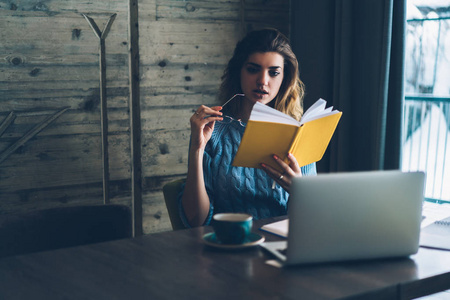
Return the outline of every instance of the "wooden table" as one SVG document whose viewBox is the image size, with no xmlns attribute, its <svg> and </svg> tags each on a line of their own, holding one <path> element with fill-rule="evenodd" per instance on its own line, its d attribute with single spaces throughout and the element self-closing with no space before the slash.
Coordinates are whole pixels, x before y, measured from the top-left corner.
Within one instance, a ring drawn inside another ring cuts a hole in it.
<svg viewBox="0 0 450 300">
<path fill-rule="evenodd" d="M 200 228 L 155 234 L 129 239 L 0 259 L 0 299 L 409 299 L 445 290 L 450 288 L 450 251 L 441 251 L 421 248 L 419 253 L 409 258 L 277 268 L 265 263 L 272 257 L 259 247 L 236 251 L 225 251 L 205 246 L 202 240 L 203 234 L 212 231 L 210 227 Z M 268 233 L 264 235 L 269 240 L 279 239 Z M 259 228 L 264 222 L 256 222 L 255 227 Z M 264 233 L 255 229 L 260 235 Z"/>
</svg>

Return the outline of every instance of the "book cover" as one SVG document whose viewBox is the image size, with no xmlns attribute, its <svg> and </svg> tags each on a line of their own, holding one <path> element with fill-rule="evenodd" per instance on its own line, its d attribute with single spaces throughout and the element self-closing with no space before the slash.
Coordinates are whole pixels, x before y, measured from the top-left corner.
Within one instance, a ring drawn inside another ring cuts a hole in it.
<svg viewBox="0 0 450 300">
<path fill-rule="evenodd" d="M 332 109 L 332 107 L 325 109 L 326 105 L 326 100 L 320 99 L 307 110 L 299 121 L 279 111 L 258 102 L 254 106 L 248 122 L 240 145 L 233 161 L 233 165 L 242 167 L 261 168 L 260 164 L 264 163 L 271 166 L 277 170 L 282 171 L 272 157 L 275 153 L 288 164 L 287 154 L 292 153 L 296 158 L 300 166 L 303 166 L 320 160 L 323 156 L 336 128 L 342 114 L 342 112 Z"/>
</svg>

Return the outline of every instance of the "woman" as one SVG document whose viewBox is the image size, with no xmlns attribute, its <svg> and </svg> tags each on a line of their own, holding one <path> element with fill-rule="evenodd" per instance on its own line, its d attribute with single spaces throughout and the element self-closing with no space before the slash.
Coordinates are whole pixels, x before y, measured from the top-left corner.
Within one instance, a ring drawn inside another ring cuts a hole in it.
<svg viewBox="0 0 450 300">
<path fill-rule="evenodd" d="M 201 105 L 190 119 L 191 127 L 191 139 L 189 153 L 188 173 L 184 190 L 180 195 L 180 214 L 186 226 L 208 225 L 214 212 L 244 212 L 252 215 L 256 219 L 264 218 L 286 214 L 290 187 L 293 177 L 316 174 L 316 164 L 299 167 L 295 157 L 288 153 L 289 165 L 274 155 L 274 159 L 284 171 L 282 173 L 262 163 L 260 169 L 237 167 L 231 165 L 238 148 L 253 106 L 257 102 L 270 106 L 299 120 L 303 112 L 302 103 L 304 87 L 298 76 L 298 63 L 286 37 L 274 29 L 265 29 L 250 33 L 238 43 L 223 76 L 219 96 L 223 104 L 236 94 L 242 94 L 223 106 L 208 107 Z"/>
</svg>

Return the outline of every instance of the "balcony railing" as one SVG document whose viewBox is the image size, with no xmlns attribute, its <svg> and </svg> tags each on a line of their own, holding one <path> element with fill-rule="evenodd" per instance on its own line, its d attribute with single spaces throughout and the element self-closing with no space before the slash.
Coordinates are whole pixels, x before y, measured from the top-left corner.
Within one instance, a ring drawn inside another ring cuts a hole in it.
<svg viewBox="0 0 450 300">
<path fill-rule="evenodd" d="M 450 33 L 450 18 L 447 11 L 441 10 L 431 12 L 421 11 L 424 18 L 408 19 L 406 42 L 405 94 L 406 93 L 404 108 L 402 160 L 402 171 L 426 171 L 426 180 L 425 195 L 426 199 L 436 202 L 450 202 L 450 83 L 449 79 L 450 75 L 450 39 L 447 38 Z"/>
<path fill-rule="evenodd" d="M 402 170 L 407 171 L 426 171 L 426 181 L 425 196 L 427 200 L 438 202 L 450 202 L 450 97 L 414 96 L 406 96 L 404 109 L 402 161 Z"/>
</svg>

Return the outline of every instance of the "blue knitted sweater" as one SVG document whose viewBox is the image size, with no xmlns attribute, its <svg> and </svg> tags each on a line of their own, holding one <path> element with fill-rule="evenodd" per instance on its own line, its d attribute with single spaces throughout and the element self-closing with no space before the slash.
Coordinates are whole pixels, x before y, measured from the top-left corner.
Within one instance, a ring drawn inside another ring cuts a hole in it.
<svg viewBox="0 0 450 300">
<path fill-rule="evenodd" d="M 232 162 L 240 143 L 246 127 L 235 121 L 228 123 L 216 122 L 212 136 L 205 148 L 203 159 L 204 178 L 206 188 L 210 201 L 210 209 L 204 225 L 209 225 L 213 214 L 223 212 L 239 212 L 251 214 L 255 219 L 259 219 L 283 215 L 287 214 L 287 205 L 289 194 L 277 184 L 274 190 L 272 188 L 273 180 L 261 169 L 238 167 L 232 166 Z M 316 175 L 316 165 L 314 163 L 301 168 L 303 176 Z M 188 223 L 181 203 L 184 187 L 179 195 L 179 211 L 181 218 L 186 226 L 190 227 Z"/>
</svg>

